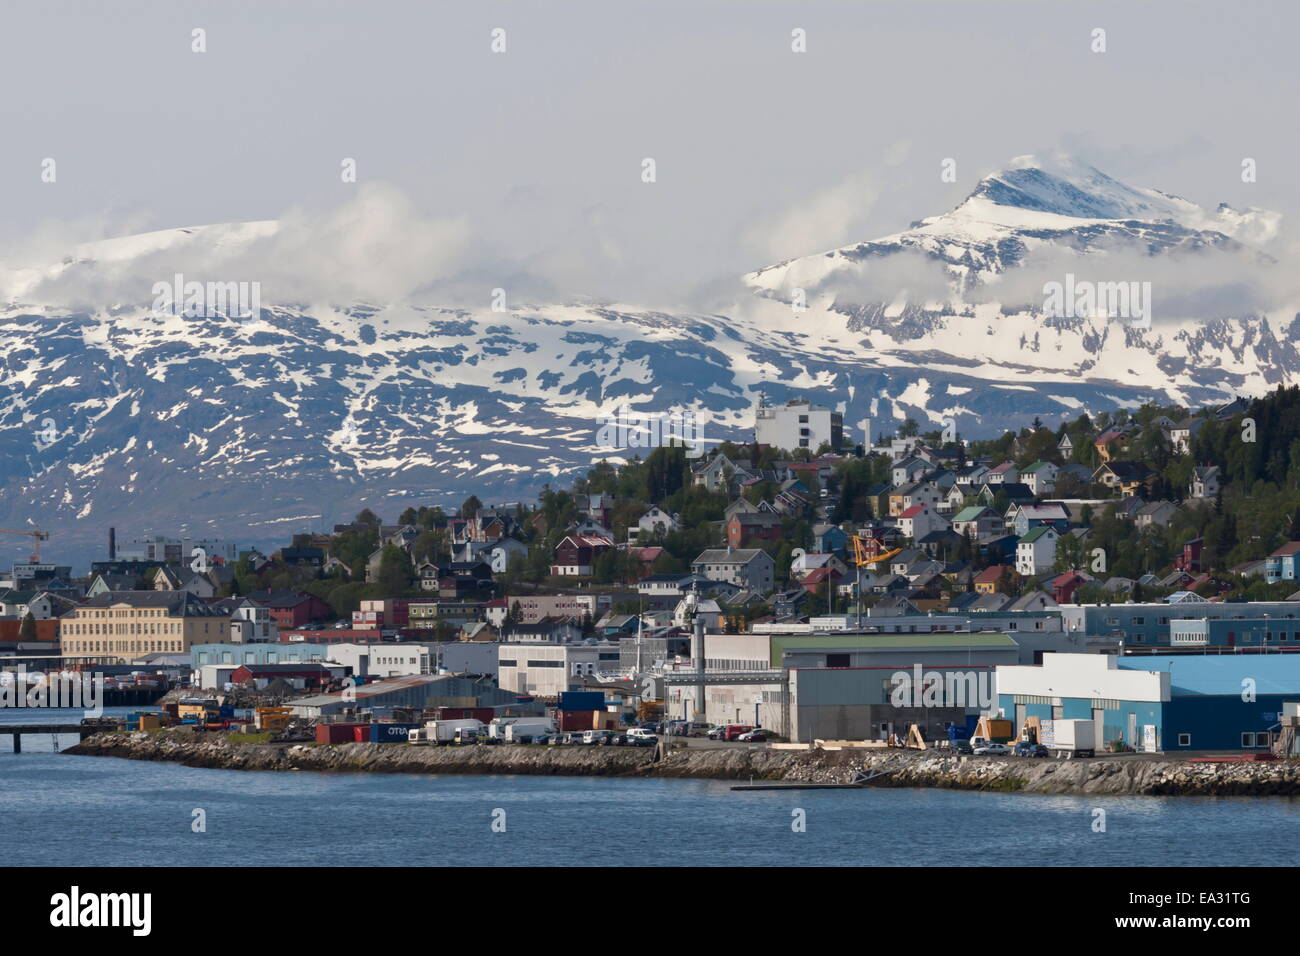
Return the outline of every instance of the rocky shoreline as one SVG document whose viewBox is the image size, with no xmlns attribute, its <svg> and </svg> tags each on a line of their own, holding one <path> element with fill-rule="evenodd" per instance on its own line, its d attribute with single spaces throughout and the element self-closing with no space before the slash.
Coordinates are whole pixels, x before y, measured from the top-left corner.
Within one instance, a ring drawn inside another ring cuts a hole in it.
<svg viewBox="0 0 1300 956">
<path fill-rule="evenodd" d="M 203 736 L 186 729 L 156 732 L 94 734 L 63 753 L 179 763 L 191 767 L 238 770 L 442 774 L 516 774 L 688 778 L 764 782 L 849 784 L 861 773 L 881 773 L 867 786 L 918 787 L 1052 794 L 1232 796 L 1300 796 L 1300 762 L 1201 763 L 1145 757 L 1113 757 L 1068 761 L 953 756 L 932 752 L 854 750 L 804 751 L 738 748 L 712 749 L 679 747 L 662 752 L 650 749 L 579 747 L 424 747 L 395 744 L 352 743 L 337 745 L 238 743 L 219 735 Z"/>
</svg>

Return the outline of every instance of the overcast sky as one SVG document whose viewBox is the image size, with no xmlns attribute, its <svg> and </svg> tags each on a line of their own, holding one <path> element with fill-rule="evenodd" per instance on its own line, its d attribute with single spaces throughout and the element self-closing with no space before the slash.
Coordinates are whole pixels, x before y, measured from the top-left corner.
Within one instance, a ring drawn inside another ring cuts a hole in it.
<svg viewBox="0 0 1300 956">
<path fill-rule="evenodd" d="M 457 222 L 488 282 L 515 269 L 543 276 L 557 296 L 594 295 L 669 307 L 720 280 L 774 261 L 890 233 L 956 205 L 980 178 L 1018 154 L 1065 149 L 1132 185 L 1157 187 L 1197 201 L 1297 211 L 1294 41 L 1300 14 L 1295 2 L 834 2 L 547 0 L 500 2 L 68 2 L 7 0 L 0 10 L 0 82 L 4 133 L 0 159 L 0 247 L 11 260 L 40 238 L 73 241 L 185 225 L 282 217 L 290 209 L 329 210 L 354 199 L 360 186 L 383 184 L 397 235 L 407 219 Z M 340 182 L 340 161 L 356 158 L 360 183 Z M 1258 183 L 1241 183 L 1242 157 L 1258 160 Z M 957 160 L 957 183 L 939 181 L 944 157 Z M 206 30 L 207 53 L 191 53 L 192 29 Z M 57 182 L 41 183 L 41 161 L 57 161 Z M 790 51 L 795 27 L 807 32 L 807 53 Z M 645 157 L 657 162 L 657 183 L 640 181 Z M 1106 53 L 1092 53 L 1092 30 L 1106 29 Z M 506 30 L 506 53 L 493 54 L 490 33 Z"/>
</svg>

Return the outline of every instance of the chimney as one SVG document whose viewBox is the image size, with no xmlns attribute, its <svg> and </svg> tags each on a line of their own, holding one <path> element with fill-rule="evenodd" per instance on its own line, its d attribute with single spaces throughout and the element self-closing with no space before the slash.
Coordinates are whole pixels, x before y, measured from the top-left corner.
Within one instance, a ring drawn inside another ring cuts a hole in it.
<svg viewBox="0 0 1300 956">
<path fill-rule="evenodd" d="M 116 560 L 115 528 L 110 527 L 109 532 L 108 554 L 110 561 Z"/>
</svg>

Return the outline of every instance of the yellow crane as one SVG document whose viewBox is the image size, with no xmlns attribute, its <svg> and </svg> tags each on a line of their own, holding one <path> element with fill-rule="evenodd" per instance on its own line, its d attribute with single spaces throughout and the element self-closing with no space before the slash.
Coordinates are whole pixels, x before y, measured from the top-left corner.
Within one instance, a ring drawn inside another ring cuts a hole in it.
<svg viewBox="0 0 1300 956">
<path fill-rule="evenodd" d="M 896 548 L 883 552 L 879 551 L 882 546 L 876 539 L 857 535 L 850 535 L 853 561 L 856 568 L 857 586 L 857 625 L 861 627 L 862 599 L 862 569 L 887 561 L 894 556 L 902 552 L 903 548 Z"/>
<path fill-rule="evenodd" d="M 50 533 L 43 531 L 34 529 L 28 530 L 4 529 L 0 529 L 0 533 L 4 533 L 29 536 L 34 539 L 34 554 L 32 557 L 33 562 L 40 563 L 40 542 L 50 538 Z"/>
</svg>

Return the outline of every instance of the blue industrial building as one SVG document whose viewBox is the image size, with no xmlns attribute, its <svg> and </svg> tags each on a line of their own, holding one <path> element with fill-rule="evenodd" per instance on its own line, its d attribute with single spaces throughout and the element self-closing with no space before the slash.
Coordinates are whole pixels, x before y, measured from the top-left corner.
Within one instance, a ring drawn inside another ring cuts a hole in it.
<svg viewBox="0 0 1300 956">
<path fill-rule="evenodd" d="M 1089 638 L 1118 638 L 1130 647 L 1171 647 L 1171 625 L 1180 621 L 1234 622 L 1238 628 L 1224 627 L 1221 631 L 1226 642 L 1228 632 L 1242 630 L 1246 624 L 1264 623 L 1263 629 L 1275 633 L 1271 642 L 1256 642 L 1256 646 L 1263 643 L 1300 647 L 1300 602 L 1213 602 L 1197 599 L 1179 603 L 1131 603 L 1100 605 L 1064 605 L 1059 609 L 1066 631 L 1073 633 L 1082 633 Z"/>
<path fill-rule="evenodd" d="M 1300 701 L 1300 656 L 1255 653 L 1224 655 L 1132 656 L 1081 654 L 1046 654 L 1042 666 L 997 667 L 998 705 L 1002 715 L 1021 727 L 1027 717 L 1094 720 L 1099 750 L 1117 739 L 1137 751 L 1240 751 L 1268 749 L 1285 701 Z"/>
<path fill-rule="evenodd" d="M 191 646 L 191 661 L 194 669 L 207 665 L 226 665 L 302 663 L 326 660 L 329 653 L 329 645 L 301 642 L 281 643 L 280 642 L 233 644 L 225 643 L 201 644 Z"/>
</svg>

